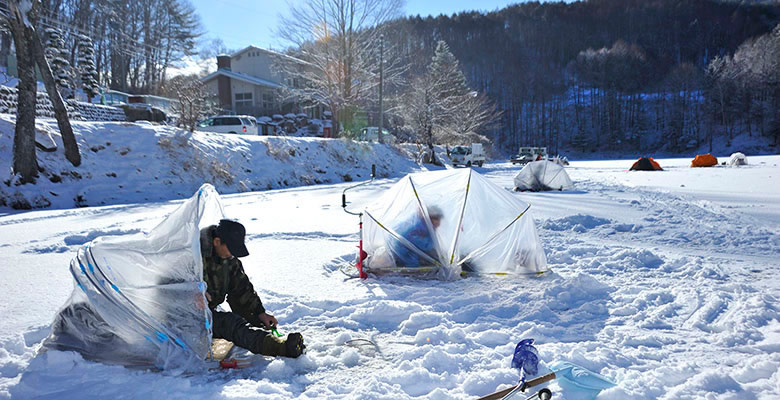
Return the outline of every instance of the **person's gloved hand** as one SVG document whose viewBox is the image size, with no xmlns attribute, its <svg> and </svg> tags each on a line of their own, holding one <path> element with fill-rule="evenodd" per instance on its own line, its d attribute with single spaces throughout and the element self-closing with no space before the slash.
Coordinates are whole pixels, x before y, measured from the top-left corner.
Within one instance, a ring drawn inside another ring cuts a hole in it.
<svg viewBox="0 0 780 400">
<path fill-rule="evenodd" d="M 258 316 L 260 320 L 264 325 L 265 329 L 270 329 L 276 327 L 278 323 L 277 319 L 272 315 L 268 314 L 264 312 L 264 313 L 259 314 Z"/>
</svg>

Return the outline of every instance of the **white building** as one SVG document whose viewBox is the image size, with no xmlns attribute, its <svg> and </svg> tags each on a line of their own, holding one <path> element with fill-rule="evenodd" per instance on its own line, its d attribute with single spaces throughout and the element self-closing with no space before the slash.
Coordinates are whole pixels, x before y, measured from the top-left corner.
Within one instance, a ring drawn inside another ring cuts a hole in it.
<svg viewBox="0 0 780 400">
<path fill-rule="evenodd" d="M 272 69 L 272 56 L 285 56 L 278 53 L 253 46 L 249 46 L 231 55 L 222 54 L 217 56 L 218 70 L 200 80 L 204 83 L 208 92 L 217 100 L 217 104 L 226 112 L 258 117 L 292 113 L 305 113 L 311 118 L 322 118 L 322 107 L 313 107 L 302 104 L 281 101 L 280 90 L 286 85 L 292 85 L 298 82 L 288 82 Z"/>
</svg>

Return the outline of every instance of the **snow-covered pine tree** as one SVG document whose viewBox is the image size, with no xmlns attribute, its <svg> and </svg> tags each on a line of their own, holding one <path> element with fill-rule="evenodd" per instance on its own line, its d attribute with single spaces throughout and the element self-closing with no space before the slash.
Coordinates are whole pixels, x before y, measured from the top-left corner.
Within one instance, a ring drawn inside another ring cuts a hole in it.
<svg viewBox="0 0 780 400">
<path fill-rule="evenodd" d="M 452 53 L 445 41 L 440 40 L 437 45 L 429 70 L 436 97 L 447 103 L 455 101 L 457 97 L 466 95 L 471 91 L 464 75 L 460 69 L 458 60 Z"/>
<path fill-rule="evenodd" d="M 71 67 L 68 59 L 68 53 L 65 47 L 65 42 L 62 34 L 59 30 L 52 28 L 45 29 L 46 36 L 46 40 L 44 53 L 48 61 L 58 89 L 63 98 L 72 98 L 71 71 Z"/>
<path fill-rule="evenodd" d="M 450 50 L 446 42 L 439 41 L 430 65 L 428 73 L 432 89 L 434 109 L 433 120 L 435 140 L 440 143 L 447 143 L 455 145 L 464 143 L 477 142 L 485 143 L 490 141 L 478 132 L 492 124 L 499 119 L 501 114 L 493 103 L 485 95 L 471 89 L 468 84 L 465 76 L 461 70 L 457 59 Z"/>
<path fill-rule="evenodd" d="M 78 35 L 78 69 L 83 90 L 89 99 L 91 99 L 99 94 L 98 74 L 96 68 L 94 58 L 94 47 L 91 38 L 85 35 Z"/>
</svg>

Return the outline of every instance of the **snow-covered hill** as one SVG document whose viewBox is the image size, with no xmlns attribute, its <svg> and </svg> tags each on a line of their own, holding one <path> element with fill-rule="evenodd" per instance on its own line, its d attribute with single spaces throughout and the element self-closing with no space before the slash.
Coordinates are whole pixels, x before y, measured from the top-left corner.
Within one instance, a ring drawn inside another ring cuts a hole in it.
<svg viewBox="0 0 780 400">
<path fill-rule="evenodd" d="M 17 185 L 10 181 L 15 117 L 0 113 L 0 179 L 6 184 L 0 184 L 0 205 L 17 209 L 42 208 L 66 208 L 177 199 L 187 197 L 204 182 L 212 183 L 220 193 L 235 193 L 325 183 L 347 182 L 367 178 L 374 163 L 379 177 L 400 176 L 420 168 L 413 160 L 412 147 L 393 147 L 346 140 L 288 137 L 268 137 L 197 132 L 191 133 L 182 129 L 145 123 L 111 122 L 72 122 L 83 160 L 81 166 L 74 167 L 66 161 L 55 119 L 39 119 L 36 125 L 39 137 L 50 135 L 58 146 L 55 152 L 37 151 L 41 178 L 33 185 Z"/>
</svg>

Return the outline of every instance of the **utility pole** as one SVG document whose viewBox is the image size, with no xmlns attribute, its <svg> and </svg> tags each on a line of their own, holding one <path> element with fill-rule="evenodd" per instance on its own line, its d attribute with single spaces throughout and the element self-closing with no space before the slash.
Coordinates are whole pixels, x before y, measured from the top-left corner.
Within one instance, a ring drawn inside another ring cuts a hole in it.
<svg viewBox="0 0 780 400">
<path fill-rule="evenodd" d="M 380 34 L 380 55 L 379 92 L 379 114 L 378 135 L 378 139 L 379 143 L 384 143 L 383 136 L 383 58 L 384 36 L 383 34 Z"/>
</svg>

